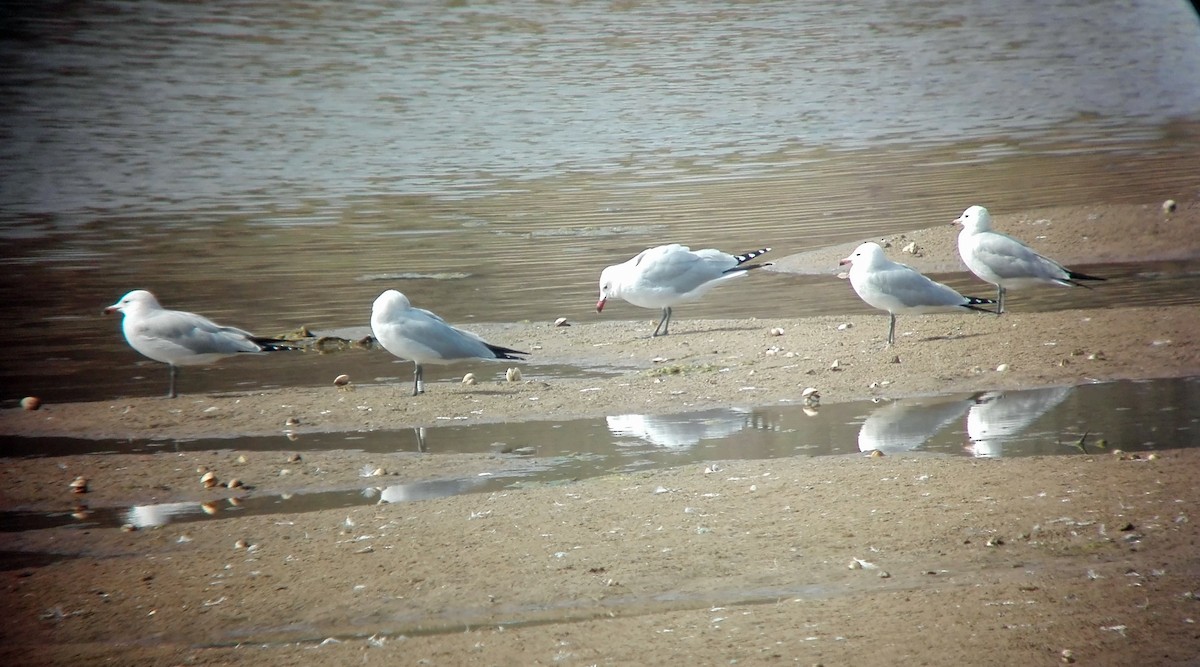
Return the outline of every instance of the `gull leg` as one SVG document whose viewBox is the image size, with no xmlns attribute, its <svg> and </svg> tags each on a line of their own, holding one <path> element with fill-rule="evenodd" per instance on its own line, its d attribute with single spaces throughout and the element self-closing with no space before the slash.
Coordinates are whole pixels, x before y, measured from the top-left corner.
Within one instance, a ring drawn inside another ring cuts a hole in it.
<svg viewBox="0 0 1200 667">
<path fill-rule="evenodd" d="M 895 314 L 889 313 L 890 319 L 889 329 L 887 341 L 887 345 L 890 346 L 894 344 L 894 333 L 896 322 L 896 318 Z"/>
<path fill-rule="evenodd" d="M 669 323 L 672 313 L 671 307 L 666 307 L 662 309 L 662 317 L 652 336 L 653 337 L 660 335 L 659 331 L 661 328 L 661 335 L 668 335 Z"/>
<path fill-rule="evenodd" d="M 998 286 L 998 294 L 997 299 L 998 303 L 997 310 L 997 315 L 1003 314 L 1004 310 L 1004 298 L 1006 290 L 1003 286 Z"/>
<path fill-rule="evenodd" d="M 421 365 L 414 362 L 414 382 L 413 397 L 423 393 L 423 371 Z"/>
<path fill-rule="evenodd" d="M 177 398 L 176 387 L 177 367 L 173 364 L 169 364 L 169 388 L 167 398 Z"/>
</svg>

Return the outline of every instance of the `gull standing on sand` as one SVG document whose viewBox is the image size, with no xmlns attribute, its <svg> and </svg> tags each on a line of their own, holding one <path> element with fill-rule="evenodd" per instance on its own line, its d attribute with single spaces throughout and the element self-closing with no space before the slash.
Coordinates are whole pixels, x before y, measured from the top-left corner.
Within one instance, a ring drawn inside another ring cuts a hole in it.
<svg viewBox="0 0 1200 667">
<path fill-rule="evenodd" d="M 144 290 L 135 290 L 126 294 L 116 303 L 104 309 L 105 314 L 123 312 L 123 333 L 128 343 L 134 350 L 151 359 L 169 365 L 170 375 L 168 398 L 176 397 L 177 367 L 183 365 L 199 365 L 211 363 L 223 357 L 241 354 L 249 354 L 296 349 L 285 341 L 257 336 L 241 329 L 219 325 L 200 315 L 189 312 L 164 309 L 151 292 Z"/>
<path fill-rule="evenodd" d="M 934 281 L 908 266 L 888 260 L 879 244 L 869 242 L 859 245 L 850 256 L 840 260 L 839 265 L 851 264 L 849 278 L 855 292 L 870 306 L 889 312 L 890 320 L 887 344 L 893 345 L 896 317 L 898 313 L 913 314 L 943 312 L 964 309 L 992 312 L 977 306 L 996 303 L 992 300 L 964 296 L 948 286 Z"/>
<path fill-rule="evenodd" d="M 1078 280 L 1102 281 L 1106 279 L 1071 271 L 1058 263 L 1036 252 L 1017 239 L 991 230 L 991 216 L 986 208 L 976 205 L 968 208 L 954 222 L 963 226 L 958 238 L 958 248 L 962 259 L 972 273 L 981 279 L 996 286 L 998 303 L 997 314 L 1004 313 L 1004 298 L 1008 288 L 1023 288 L 1043 284 L 1087 287 Z"/>
<path fill-rule="evenodd" d="M 431 311 L 413 307 L 407 296 L 396 290 L 386 290 L 375 300 L 372 308 L 371 325 L 373 335 L 386 350 L 396 356 L 414 362 L 414 396 L 423 393 L 423 364 L 446 364 L 465 359 L 515 360 L 524 361 L 519 355 L 528 355 L 529 353 L 487 343 L 476 334 L 453 327 Z"/>
<path fill-rule="evenodd" d="M 608 298 L 619 298 L 634 305 L 646 308 L 661 308 L 662 316 L 652 336 L 667 335 L 673 306 L 678 303 L 698 299 L 718 284 L 745 275 L 749 270 L 763 266 L 762 264 L 744 265 L 750 260 L 768 252 L 771 248 L 764 248 L 739 255 L 731 255 L 715 249 L 705 249 L 693 252 L 687 247 L 676 243 L 646 249 L 626 262 L 608 267 L 602 271 L 599 282 L 600 297 L 596 307 L 597 312 L 602 311 Z"/>
</svg>

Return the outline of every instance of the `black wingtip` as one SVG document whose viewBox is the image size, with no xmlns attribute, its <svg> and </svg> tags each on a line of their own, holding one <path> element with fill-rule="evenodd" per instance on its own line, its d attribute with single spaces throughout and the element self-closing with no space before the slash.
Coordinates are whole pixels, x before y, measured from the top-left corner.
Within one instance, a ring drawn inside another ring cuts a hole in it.
<svg viewBox="0 0 1200 667">
<path fill-rule="evenodd" d="M 300 350 L 301 347 L 287 340 L 273 338 L 255 337 L 250 340 L 256 344 L 265 352 L 292 351 Z"/>
<path fill-rule="evenodd" d="M 752 270 L 773 264 L 773 262 L 745 265 L 745 262 L 760 256 L 772 249 L 768 247 L 734 256 L 738 263 L 735 267 L 725 270 L 725 274 Z"/>
<path fill-rule="evenodd" d="M 740 269 L 747 270 L 751 268 L 755 268 L 762 265 L 757 265 L 753 267 L 742 267 L 740 265 L 750 260 L 760 256 L 770 251 L 771 247 L 767 247 L 737 255 L 734 256 L 737 261 Z"/>
<path fill-rule="evenodd" d="M 1068 279 L 1072 281 L 1086 280 L 1087 281 L 1103 281 L 1107 280 L 1106 278 L 1089 275 L 1068 270 Z M 1086 287 L 1088 286 L 1076 283 L 1074 283 L 1080 286 Z"/>
<path fill-rule="evenodd" d="M 485 343 L 489 350 L 495 354 L 497 359 L 506 360 L 525 361 L 523 357 L 512 355 L 520 355 L 529 356 L 530 353 L 500 346 Z"/>
<path fill-rule="evenodd" d="M 993 305 L 997 304 L 997 300 L 993 299 L 974 297 L 965 297 L 968 303 L 962 304 L 963 307 L 981 312 L 994 313 L 994 311 L 980 306 Z"/>
</svg>

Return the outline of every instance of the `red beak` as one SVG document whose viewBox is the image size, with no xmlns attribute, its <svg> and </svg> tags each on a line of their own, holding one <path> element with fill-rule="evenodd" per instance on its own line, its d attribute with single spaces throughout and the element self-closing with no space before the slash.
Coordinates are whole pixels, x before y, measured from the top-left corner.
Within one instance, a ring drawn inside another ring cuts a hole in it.
<svg viewBox="0 0 1200 667">
<path fill-rule="evenodd" d="M 844 258 L 840 260 L 839 261 L 839 266 L 845 265 L 851 263 L 851 258 Z"/>
<path fill-rule="evenodd" d="M 601 298 L 596 305 L 596 312 L 602 312 L 606 302 L 606 298 Z"/>
</svg>

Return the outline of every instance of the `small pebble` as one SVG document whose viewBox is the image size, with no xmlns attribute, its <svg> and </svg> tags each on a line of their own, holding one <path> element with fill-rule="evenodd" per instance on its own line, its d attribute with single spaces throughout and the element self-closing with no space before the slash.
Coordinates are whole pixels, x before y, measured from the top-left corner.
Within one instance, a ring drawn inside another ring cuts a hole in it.
<svg viewBox="0 0 1200 667">
<path fill-rule="evenodd" d="M 830 369 L 836 371 L 841 370 L 841 365 L 839 360 L 835 359 L 830 365 Z"/>
<path fill-rule="evenodd" d="M 566 317 L 558 317 L 554 322 L 554 327 L 561 327 L 572 326 L 569 322 Z"/>
<path fill-rule="evenodd" d="M 1075 662 L 1075 659 L 1073 651 L 1069 649 L 1064 649 L 1061 653 L 1061 661 L 1068 664 L 1071 664 Z"/>
<path fill-rule="evenodd" d="M 783 328 L 779 327 L 775 327 L 770 329 L 770 334 L 774 336 L 782 336 L 785 332 Z"/>
<path fill-rule="evenodd" d="M 906 245 L 902 250 L 905 253 L 913 255 L 917 255 L 919 253 L 919 249 L 915 241 L 913 241 Z"/>
<path fill-rule="evenodd" d="M 516 367 L 510 367 L 506 372 L 505 376 L 507 381 L 511 383 L 519 382 L 522 377 L 520 369 Z"/>
<path fill-rule="evenodd" d="M 121 526 L 121 530 L 124 532 L 133 532 L 137 530 L 136 526 L 130 523 L 126 523 Z"/>
<path fill-rule="evenodd" d="M 881 450 L 876 449 L 871 451 L 870 456 L 872 458 L 880 458 L 885 456 Z"/>
<path fill-rule="evenodd" d="M 288 417 L 285 422 L 285 426 L 295 426 L 300 424 L 299 418 L 292 416 L 294 417 Z"/>
<path fill-rule="evenodd" d="M 288 456 L 287 461 L 289 463 L 298 463 L 303 459 L 299 453 L 293 453 Z"/>
<path fill-rule="evenodd" d="M 1176 212 L 1177 206 L 1175 200 L 1171 199 L 1166 199 L 1162 205 L 1162 209 L 1165 214 L 1170 214 Z"/>
<path fill-rule="evenodd" d="M 333 382 L 334 386 L 340 389 L 346 388 L 350 385 L 351 381 L 350 376 L 346 374 L 340 374 L 335 378 Z"/>
<path fill-rule="evenodd" d="M 70 487 L 73 493 L 79 494 L 88 493 L 88 480 L 82 476 L 78 476 L 70 483 Z"/>
<path fill-rule="evenodd" d="M 41 401 L 38 397 L 32 396 L 27 396 L 20 400 L 20 406 L 27 411 L 35 411 L 39 409 L 41 405 Z"/>
<path fill-rule="evenodd" d="M 235 542 L 234 549 L 244 549 L 248 548 L 249 544 L 245 539 L 239 539 Z"/>
<path fill-rule="evenodd" d="M 476 378 L 473 373 L 467 373 L 462 379 L 462 384 L 470 386 L 476 384 Z"/>
<path fill-rule="evenodd" d="M 243 487 L 243 482 L 237 478 L 233 478 L 226 483 L 226 487 L 231 489 Z"/>
<path fill-rule="evenodd" d="M 1008 370 L 1009 368 L 1008 364 L 1004 363 L 1000 364 L 995 368 L 996 372 L 1004 372 Z"/>
</svg>

